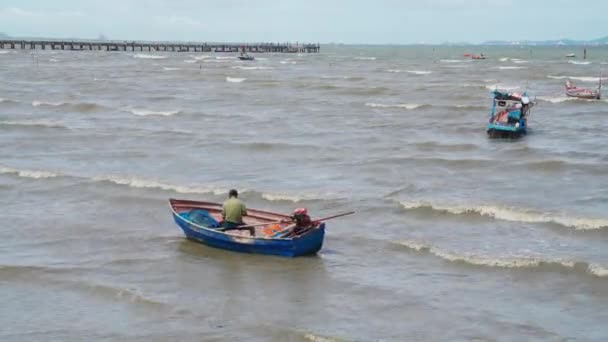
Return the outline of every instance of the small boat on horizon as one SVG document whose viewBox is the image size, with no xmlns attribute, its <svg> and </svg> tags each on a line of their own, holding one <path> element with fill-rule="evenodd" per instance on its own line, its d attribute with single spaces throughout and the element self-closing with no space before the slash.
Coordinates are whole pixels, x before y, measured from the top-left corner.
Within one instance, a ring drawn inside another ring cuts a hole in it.
<svg viewBox="0 0 608 342">
<path fill-rule="evenodd" d="M 536 104 L 529 99 L 528 93 L 514 93 L 497 89 L 492 92 L 493 96 L 493 103 L 491 113 L 487 127 L 487 133 L 490 138 L 517 138 L 527 134 L 527 121 L 531 108 Z"/>
<path fill-rule="evenodd" d="M 600 78 L 598 88 L 594 89 L 585 88 L 581 88 L 576 86 L 569 80 L 566 81 L 566 95 L 569 97 L 591 100 L 600 100 L 601 98 L 602 79 Z"/>
<path fill-rule="evenodd" d="M 249 55 L 245 53 L 241 53 L 240 57 L 239 55 L 238 58 L 239 60 L 248 61 L 253 61 L 255 59 L 254 57 Z"/>
</svg>

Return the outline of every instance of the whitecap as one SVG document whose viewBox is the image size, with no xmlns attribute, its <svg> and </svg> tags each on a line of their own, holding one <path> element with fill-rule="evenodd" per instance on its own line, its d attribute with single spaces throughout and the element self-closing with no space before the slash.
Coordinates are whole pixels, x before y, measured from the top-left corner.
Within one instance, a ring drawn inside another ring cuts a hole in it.
<svg viewBox="0 0 608 342">
<path fill-rule="evenodd" d="M 196 60 L 184 60 L 185 63 L 195 63 L 198 61 Z"/>
<path fill-rule="evenodd" d="M 355 57 L 356 60 L 375 60 L 378 58 L 374 57 Z"/>
<path fill-rule="evenodd" d="M 537 99 L 545 102 L 556 103 L 560 103 L 568 101 L 574 101 L 579 100 L 579 99 L 571 97 L 561 96 L 556 97 L 544 96 L 538 96 Z"/>
<path fill-rule="evenodd" d="M 0 125 L 13 126 L 47 127 L 48 128 L 67 128 L 62 123 L 43 120 L 19 120 L 13 121 L 7 120 L 5 121 L 0 121 Z"/>
<path fill-rule="evenodd" d="M 52 178 L 61 176 L 61 174 L 53 172 L 48 171 L 26 170 L 20 170 L 4 166 L 0 166 L 0 174 L 13 174 L 25 178 L 41 179 L 42 178 Z"/>
<path fill-rule="evenodd" d="M 574 76 L 553 76 L 549 75 L 548 78 L 555 79 L 566 79 L 577 80 L 583 82 L 599 82 L 600 78 L 598 77 L 594 77 Z"/>
<path fill-rule="evenodd" d="M 143 59 L 165 59 L 168 57 L 163 55 L 159 55 L 141 54 L 142 53 L 133 55 L 134 58 Z"/>
<path fill-rule="evenodd" d="M 149 115 L 156 116 L 171 116 L 180 113 L 180 111 L 178 110 L 162 111 L 143 109 L 139 108 L 141 109 L 131 109 L 128 111 L 135 115 L 140 116 L 151 116 Z"/>
<path fill-rule="evenodd" d="M 174 71 L 181 70 L 181 68 L 175 67 L 163 67 L 163 70 L 166 71 Z"/>
<path fill-rule="evenodd" d="M 232 56 L 218 56 L 214 58 L 218 59 L 216 60 L 232 59 L 236 59 L 238 57 Z"/>
<path fill-rule="evenodd" d="M 234 69 L 249 70 L 269 70 L 273 69 L 272 67 L 256 66 L 242 66 L 238 65 L 240 66 L 235 66 L 231 67 Z"/>
<path fill-rule="evenodd" d="M 280 61 L 280 64 L 297 64 L 297 62 L 295 61 L 284 60 Z"/>
<path fill-rule="evenodd" d="M 32 101 L 31 105 L 35 107 L 42 106 L 61 106 L 65 104 L 65 102 L 50 102 L 34 100 L 35 101 Z"/>
<path fill-rule="evenodd" d="M 475 214 L 500 220 L 514 222 L 539 223 L 551 223 L 579 230 L 594 230 L 608 228 L 608 218 L 580 218 L 561 215 L 553 213 L 535 211 L 535 210 L 507 207 L 486 205 L 470 206 L 458 206 L 444 205 L 422 201 L 415 201 L 413 202 L 399 202 L 403 207 L 409 210 L 426 208 L 436 211 L 444 212 L 456 215 L 471 214 Z"/>
<path fill-rule="evenodd" d="M 593 62 L 589 61 L 568 61 L 568 63 L 576 65 L 589 65 Z"/>
<path fill-rule="evenodd" d="M 463 60 L 447 59 L 442 59 L 441 58 L 440 63 L 461 63 L 466 61 Z"/>
<path fill-rule="evenodd" d="M 125 185 L 134 188 L 146 188 L 159 189 L 167 191 L 173 191 L 178 193 L 191 194 L 214 194 L 216 195 L 225 194 L 227 190 L 213 187 L 191 186 L 174 185 L 153 180 L 130 177 L 115 176 L 109 175 L 111 176 L 101 176 L 93 177 L 93 181 L 104 181 L 120 185 Z"/>
<path fill-rule="evenodd" d="M 427 75 L 432 73 L 432 71 L 415 70 L 408 70 L 407 73 L 409 73 L 419 75 Z"/>
<path fill-rule="evenodd" d="M 496 84 L 492 84 L 490 85 L 486 85 L 485 88 L 492 91 L 497 89 L 500 90 L 504 90 L 508 91 L 520 89 L 520 87 L 518 86 L 508 85 Z"/>
<path fill-rule="evenodd" d="M 240 83 L 246 80 L 246 78 L 241 78 L 231 77 L 227 76 L 226 79 L 227 82 L 234 83 Z"/>
<path fill-rule="evenodd" d="M 426 105 L 416 104 L 389 104 L 373 103 L 369 102 L 364 104 L 366 106 L 374 108 L 401 108 L 410 110 L 419 108 L 424 106 Z"/>
<path fill-rule="evenodd" d="M 525 69 L 525 67 L 517 66 L 497 66 L 499 67 L 494 67 L 501 70 L 514 70 Z"/>
</svg>

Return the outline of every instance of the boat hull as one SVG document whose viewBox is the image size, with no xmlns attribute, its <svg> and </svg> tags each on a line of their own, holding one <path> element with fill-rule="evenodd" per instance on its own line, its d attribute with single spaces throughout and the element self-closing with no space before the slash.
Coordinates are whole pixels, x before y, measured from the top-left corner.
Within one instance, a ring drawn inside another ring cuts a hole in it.
<svg viewBox="0 0 608 342">
<path fill-rule="evenodd" d="M 315 228 L 302 235 L 291 238 L 278 238 L 256 237 L 229 234 L 222 231 L 210 228 L 206 228 L 193 223 L 183 216 L 172 206 L 173 217 L 176 224 L 181 228 L 188 239 L 213 247 L 237 252 L 294 257 L 316 254 L 322 248 L 325 231 L 325 223 L 321 223 Z"/>
<path fill-rule="evenodd" d="M 505 126 L 492 124 L 489 124 L 487 128 L 487 133 L 489 138 L 502 139 L 510 139 L 519 138 L 527 134 L 527 129 L 524 127 Z"/>
</svg>

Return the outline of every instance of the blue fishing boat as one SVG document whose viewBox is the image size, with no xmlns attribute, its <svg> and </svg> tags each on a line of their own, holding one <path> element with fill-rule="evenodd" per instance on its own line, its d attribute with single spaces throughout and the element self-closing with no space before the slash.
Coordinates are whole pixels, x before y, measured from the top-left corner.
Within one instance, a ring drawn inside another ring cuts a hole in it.
<svg viewBox="0 0 608 342">
<path fill-rule="evenodd" d="M 318 219 L 311 228 L 300 234 L 292 237 L 277 237 L 276 232 L 285 229 L 291 223 L 290 216 L 258 210 L 247 209 L 248 215 L 244 217 L 245 223 L 250 230 L 241 229 L 237 230 L 222 230 L 218 224 L 221 218 L 222 205 L 217 203 L 170 199 L 170 205 L 174 220 L 183 231 L 188 239 L 213 247 L 240 252 L 276 255 L 292 257 L 314 254 L 320 250 L 323 243 L 325 231 L 325 223 Z"/>
<path fill-rule="evenodd" d="M 531 102 L 526 92 L 522 93 L 516 93 L 505 91 L 494 90 L 492 93 L 493 97 L 493 102 L 492 109 L 487 129 L 488 136 L 491 138 L 516 138 L 521 136 L 527 134 L 528 124 L 528 119 L 531 109 L 535 103 Z"/>
</svg>

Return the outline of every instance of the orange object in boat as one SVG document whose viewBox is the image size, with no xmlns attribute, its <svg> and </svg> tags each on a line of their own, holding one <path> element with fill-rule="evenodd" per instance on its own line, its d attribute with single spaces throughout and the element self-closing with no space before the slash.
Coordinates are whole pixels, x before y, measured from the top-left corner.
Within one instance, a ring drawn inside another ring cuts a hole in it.
<svg viewBox="0 0 608 342">
<path fill-rule="evenodd" d="M 264 228 L 263 231 L 264 235 L 268 236 L 272 236 L 276 233 L 282 230 L 282 229 L 279 224 L 273 224 Z"/>
</svg>

